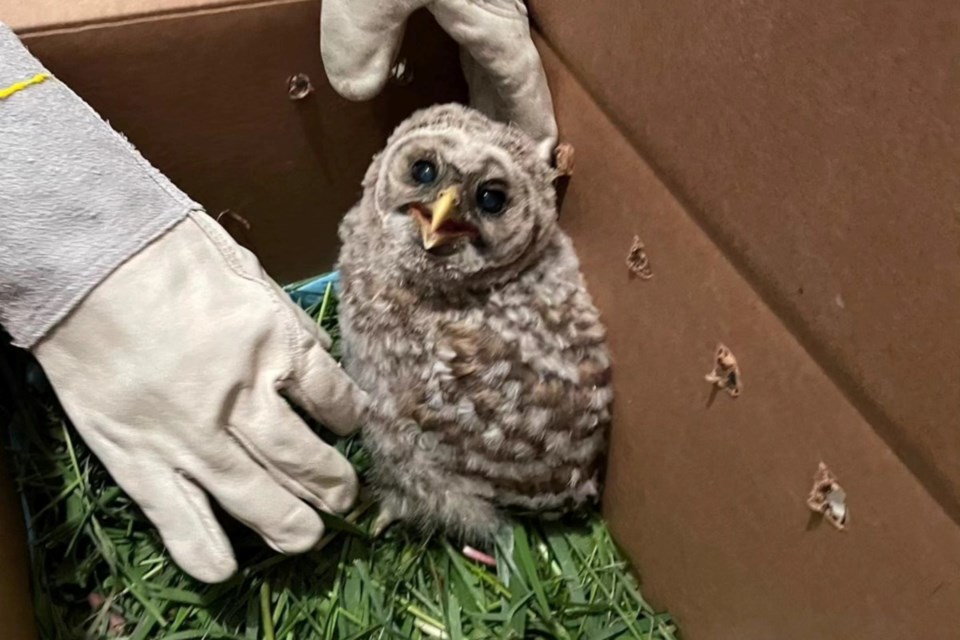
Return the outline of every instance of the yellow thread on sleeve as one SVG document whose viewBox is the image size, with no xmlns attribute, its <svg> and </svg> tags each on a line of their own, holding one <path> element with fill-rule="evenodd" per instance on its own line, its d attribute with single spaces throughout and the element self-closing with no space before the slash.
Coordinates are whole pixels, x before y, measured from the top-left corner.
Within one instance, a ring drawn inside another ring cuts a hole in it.
<svg viewBox="0 0 960 640">
<path fill-rule="evenodd" d="M 5 99 L 22 90 L 33 85 L 39 84 L 51 78 L 49 73 L 38 73 L 30 79 L 16 83 L 5 88 L 0 88 L 0 100 Z"/>
</svg>

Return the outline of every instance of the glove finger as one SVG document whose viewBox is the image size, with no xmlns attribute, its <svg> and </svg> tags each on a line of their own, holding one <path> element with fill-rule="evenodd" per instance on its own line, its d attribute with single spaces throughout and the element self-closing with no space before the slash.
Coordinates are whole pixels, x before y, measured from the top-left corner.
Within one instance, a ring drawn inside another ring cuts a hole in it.
<svg viewBox="0 0 960 640">
<path fill-rule="evenodd" d="M 321 55 L 328 78 L 334 89 L 342 96 L 351 100 L 367 100 L 378 94 L 385 85 L 402 39 L 407 19 L 414 10 L 426 4 L 429 0 L 393 0 L 386 2 L 379 0 L 325 0 L 321 6 Z"/>
<path fill-rule="evenodd" d="M 62 404 L 86 444 L 103 464 L 115 481 L 141 509 L 157 530 L 175 563 L 184 571 L 202 582 L 215 583 L 228 579 L 237 571 L 237 565 L 229 540 L 212 512 L 207 496 L 198 486 L 163 462 L 132 453 L 129 449 L 118 446 L 118 438 L 104 435 L 103 425 L 89 420 L 70 394 L 60 394 Z"/>
<path fill-rule="evenodd" d="M 204 582 L 222 582 L 236 573 L 237 565 L 230 543 L 212 511 L 206 494 L 190 480 L 173 472 L 164 491 L 169 495 L 161 495 L 155 481 L 154 499 L 141 498 L 136 500 L 150 520 L 154 523 L 174 561 L 187 573 Z"/>
<path fill-rule="evenodd" d="M 289 308 L 300 328 L 297 344 L 299 352 L 295 359 L 292 374 L 289 378 L 280 381 L 279 386 L 296 404 L 308 412 L 313 418 L 339 435 L 349 435 L 357 429 L 359 418 L 367 396 L 347 375 L 327 351 L 333 345 L 329 335 L 298 306 L 290 298 L 275 282 L 269 280 L 282 304 Z"/>
<path fill-rule="evenodd" d="M 505 121 L 509 120 L 500 111 L 501 107 L 496 88 L 491 78 L 473 57 L 467 47 L 460 47 L 460 54 L 461 66 L 468 88 L 471 106 L 493 120 Z"/>
<path fill-rule="evenodd" d="M 339 435 L 348 435 L 356 430 L 359 425 L 359 420 L 366 403 L 366 395 L 343 370 L 329 354 L 315 340 L 311 340 L 295 360 L 292 376 L 279 382 L 279 387 L 292 401 L 305 410 L 315 419 Z"/>
<path fill-rule="evenodd" d="M 480 105 L 485 112 L 496 111 L 499 120 L 515 123 L 538 142 L 538 149 L 545 160 L 550 158 L 556 143 L 558 134 L 552 99 L 540 57 L 531 37 L 528 18 L 522 4 L 505 2 L 492 3 L 466 2 L 459 0 L 438 0 L 428 7 L 444 30 L 469 53 L 464 71 L 471 83 L 471 103 Z M 478 97 L 472 93 L 474 89 L 493 93 Z M 488 81 L 478 81 L 477 77 L 481 72 L 488 77 Z M 495 109 L 490 108 L 491 101 L 499 106 Z M 474 61 L 481 69 L 473 68 Z"/>
<path fill-rule="evenodd" d="M 278 484 L 263 467 L 258 464 L 237 440 L 224 433 L 208 439 L 202 451 L 190 470 L 199 484 L 207 490 L 228 513 L 258 533 L 270 547 L 282 553 L 302 553 L 315 545 L 323 534 L 323 524 L 316 512 Z"/>
<path fill-rule="evenodd" d="M 230 543 L 212 511 L 207 497 L 203 491 L 187 478 L 160 464 L 131 464 L 128 457 L 122 465 L 109 464 L 109 457 L 99 455 L 116 481 L 139 506 L 158 531 L 169 553 L 179 567 L 198 580 L 209 583 L 221 582 L 231 577 L 238 569 Z"/>
<path fill-rule="evenodd" d="M 234 434 L 265 468 L 288 490 L 323 511 L 339 513 L 347 511 L 355 502 L 358 491 L 358 480 L 353 467 L 336 449 L 328 445 L 314 433 L 273 389 L 264 388 L 255 406 L 245 413 L 245 423 L 237 425 Z"/>
</svg>

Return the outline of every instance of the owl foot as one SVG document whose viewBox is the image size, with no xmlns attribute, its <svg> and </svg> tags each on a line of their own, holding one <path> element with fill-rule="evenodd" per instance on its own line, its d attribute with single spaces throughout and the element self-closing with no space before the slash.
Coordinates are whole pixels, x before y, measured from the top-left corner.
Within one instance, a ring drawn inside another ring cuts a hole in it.
<svg viewBox="0 0 960 640">
<path fill-rule="evenodd" d="M 387 506 L 381 506 L 378 514 L 373 523 L 371 530 L 371 535 L 375 538 L 380 537 L 381 534 L 399 519 L 397 515 L 392 512 Z"/>
</svg>

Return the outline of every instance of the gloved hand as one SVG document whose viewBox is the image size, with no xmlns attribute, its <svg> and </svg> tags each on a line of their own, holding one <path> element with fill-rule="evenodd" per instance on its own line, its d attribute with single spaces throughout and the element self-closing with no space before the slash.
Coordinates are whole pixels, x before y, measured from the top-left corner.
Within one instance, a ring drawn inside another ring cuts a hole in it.
<svg viewBox="0 0 960 640">
<path fill-rule="evenodd" d="M 243 248 L 38 62 L 7 27 L 0 24 L 0 319 L 16 345 L 33 350 L 64 407 L 85 442 L 158 529 L 175 562 L 196 578 L 209 582 L 227 579 L 237 568 L 230 545 L 211 510 L 207 493 L 279 551 L 293 553 L 309 549 L 323 534 L 322 520 L 308 505 L 327 511 L 345 511 L 356 498 L 357 478 L 347 460 L 313 434 L 284 400 L 285 396 L 341 435 L 354 430 L 365 401 L 364 395 L 328 355 L 329 339 L 263 271 L 255 257 Z"/>
<path fill-rule="evenodd" d="M 355 428 L 363 395 L 326 352 L 330 340 L 262 270 L 255 257 L 237 244 L 204 213 L 193 213 L 120 267 L 32 349 L 79 433 L 120 485 L 154 522 L 175 562 L 194 577 L 207 582 L 226 580 L 237 568 L 229 543 L 211 510 L 205 491 L 241 522 L 256 530 L 273 549 L 290 554 L 305 551 L 317 542 L 323 531 L 321 519 L 304 501 L 323 511 L 341 512 L 351 507 L 357 492 L 357 480 L 351 465 L 334 449 L 315 436 L 284 400 L 281 393 L 342 435 Z"/>
<path fill-rule="evenodd" d="M 321 51 L 326 71 L 334 90 L 350 100 L 367 100 L 378 94 L 386 83 L 403 37 L 406 21 L 413 11 L 425 7 L 433 14 L 443 29 L 461 45 L 461 61 L 470 91 L 471 105 L 493 119 L 515 123 L 535 139 L 544 158 L 549 160 L 557 143 L 557 130 L 552 101 L 540 58 L 531 38 L 527 10 L 522 0 L 323 0 L 321 17 Z"/>
</svg>

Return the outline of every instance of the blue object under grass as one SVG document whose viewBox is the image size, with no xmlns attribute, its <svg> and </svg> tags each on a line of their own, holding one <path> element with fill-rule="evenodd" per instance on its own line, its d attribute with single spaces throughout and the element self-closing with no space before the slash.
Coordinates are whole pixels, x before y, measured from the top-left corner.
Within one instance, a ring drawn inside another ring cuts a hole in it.
<svg viewBox="0 0 960 640">
<path fill-rule="evenodd" d="M 284 288 L 292 298 L 296 302 L 305 309 L 308 309 L 323 299 L 329 292 L 331 286 L 334 293 L 339 293 L 340 276 L 338 270 L 318 277 L 291 284 Z"/>
</svg>

